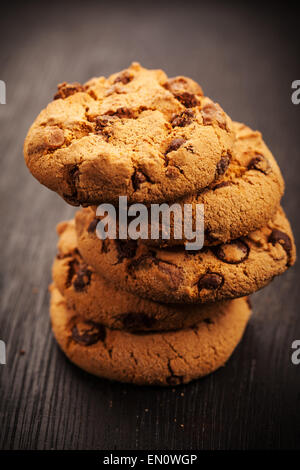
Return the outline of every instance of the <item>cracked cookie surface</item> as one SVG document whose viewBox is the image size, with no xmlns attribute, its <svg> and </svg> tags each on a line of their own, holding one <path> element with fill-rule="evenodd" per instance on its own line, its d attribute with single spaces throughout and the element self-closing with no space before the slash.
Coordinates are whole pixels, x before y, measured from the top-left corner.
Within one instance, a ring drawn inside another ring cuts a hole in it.
<svg viewBox="0 0 300 470">
<path fill-rule="evenodd" d="M 54 100 L 39 115 L 31 127 L 25 140 L 24 149 L 25 160 L 30 171 L 40 182 L 58 193 L 71 205 L 88 205 L 106 202 L 117 202 L 119 195 L 127 196 L 129 202 L 160 202 L 174 200 L 204 188 L 223 174 L 230 160 L 234 137 L 231 121 L 219 105 L 204 97 L 201 87 L 191 79 L 184 77 L 168 78 L 162 70 L 147 70 L 134 62 L 129 68 L 106 79 L 102 77 L 93 79 L 83 85 L 62 83 Z"/>
<path fill-rule="evenodd" d="M 75 219 L 79 250 L 86 262 L 90 264 L 103 276 L 119 285 L 124 289 L 144 297 L 163 302 L 203 302 L 214 301 L 248 295 L 268 284 L 275 276 L 283 273 L 290 266 L 294 264 L 296 256 L 296 250 L 290 225 L 281 207 L 273 220 L 268 222 L 264 227 L 245 236 L 227 243 L 205 248 L 197 252 L 188 252 L 182 247 L 175 247 L 158 249 L 133 240 L 100 240 L 94 231 L 91 231 L 87 214 L 89 210 L 83 209 L 76 213 Z"/>
<path fill-rule="evenodd" d="M 206 319 L 200 322 L 192 327 L 176 331 L 149 333 L 132 333 L 108 328 L 99 323 L 87 321 L 67 307 L 64 297 L 54 288 L 51 294 L 51 306 L 50 311 L 53 332 L 58 343 L 68 358 L 79 367 L 90 373 L 103 378 L 142 385 L 176 386 L 204 376 L 214 371 L 225 364 L 241 339 L 251 313 L 247 298 L 237 299 L 231 301 L 209 306 Z"/>
<path fill-rule="evenodd" d="M 75 227 L 65 230 L 66 224 L 62 223 L 58 225 L 58 233 L 61 233 L 58 245 L 58 254 L 54 261 L 52 270 L 54 285 L 64 297 L 68 308 L 70 308 L 84 319 L 100 323 L 110 328 L 132 331 L 145 331 L 174 330 L 189 327 L 206 318 L 211 307 L 197 304 L 166 304 L 145 299 L 132 294 L 121 289 L 97 274 L 93 268 L 85 263 L 78 250 Z"/>
</svg>

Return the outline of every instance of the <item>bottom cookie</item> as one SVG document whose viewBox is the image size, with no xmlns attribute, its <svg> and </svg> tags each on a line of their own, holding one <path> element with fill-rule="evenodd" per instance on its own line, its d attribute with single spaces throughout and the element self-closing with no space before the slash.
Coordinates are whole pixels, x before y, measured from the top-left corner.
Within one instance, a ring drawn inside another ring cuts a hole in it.
<svg viewBox="0 0 300 470">
<path fill-rule="evenodd" d="M 217 304 L 215 309 L 210 306 L 207 317 L 192 327 L 176 331 L 148 333 L 131 333 L 123 331 L 110 329 L 98 323 L 85 321 L 73 311 L 67 308 L 65 299 L 55 287 L 51 294 L 51 303 L 50 312 L 53 331 L 57 341 L 64 352 L 73 363 L 90 373 L 103 378 L 141 385 L 158 385 L 165 386 L 186 383 L 209 374 L 225 364 L 239 342 L 242 336 L 251 313 L 247 298 L 241 298 Z"/>
</svg>

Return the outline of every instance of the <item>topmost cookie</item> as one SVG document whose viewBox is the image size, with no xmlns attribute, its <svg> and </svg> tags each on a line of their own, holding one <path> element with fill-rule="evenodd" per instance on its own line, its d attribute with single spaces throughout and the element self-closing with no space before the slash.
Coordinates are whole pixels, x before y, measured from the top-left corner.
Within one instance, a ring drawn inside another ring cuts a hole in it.
<svg viewBox="0 0 300 470">
<path fill-rule="evenodd" d="M 83 85 L 60 83 L 54 100 L 38 116 L 28 132 L 24 147 L 25 160 L 31 172 L 40 182 L 58 193 L 72 205 L 87 205 L 105 202 L 116 202 L 120 195 L 127 196 L 129 202 L 157 202 L 170 201 L 202 189 L 219 177 L 225 170 L 229 162 L 234 138 L 231 121 L 219 105 L 204 96 L 201 88 L 195 81 L 181 76 L 169 79 L 163 71 L 146 69 L 134 62 L 129 68 L 108 78 L 101 77 L 92 79 Z"/>
</svg>

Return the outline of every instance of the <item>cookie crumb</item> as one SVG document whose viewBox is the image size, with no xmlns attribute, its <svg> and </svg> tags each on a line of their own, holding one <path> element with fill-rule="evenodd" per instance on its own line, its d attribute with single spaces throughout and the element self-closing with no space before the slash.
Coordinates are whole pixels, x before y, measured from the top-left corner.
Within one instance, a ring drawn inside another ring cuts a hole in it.
<svg viewBox="0 0 300 470">
<path fill-rule="evenodd" d="M 19 352 L 20 356 L 26 355 L 25 354 L 25 350 L 21 349 Z"/>
</svg>

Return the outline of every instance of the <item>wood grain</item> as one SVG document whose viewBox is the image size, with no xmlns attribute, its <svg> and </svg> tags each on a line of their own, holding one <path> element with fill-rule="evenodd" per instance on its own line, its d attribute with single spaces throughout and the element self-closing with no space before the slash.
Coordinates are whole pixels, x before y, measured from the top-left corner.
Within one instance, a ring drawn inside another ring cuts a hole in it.
<svg viewBox="0 0 300 470">
<path fill-rule="evenodd" d="M 1 270 L 0 274 L 1 290 L 0 337 L 7 345 L 7 365 L 0 365 L 0 449 L 211 449 L 300 448 L 300 367 L 291 363 L 291 342 L 300 337 L 299 294 L 299 265 L 253 296 L 254 313 L 243 340 L 226 366 L 207 378 L 175 389 L 139 388 L 96 379 L 79 370 L 67 361 L 56 345 L 51 333 L 48 316 L 50 269 L 56 246 L 55 223 L 73 216 L 74 209 L 36 182 L 25 167 L 22 155 L 22 144 L 28 128 L 39 111 L 53 96 L 57 82 L 65 81 L 84 81 L 95 75 L 108 75 L 136 60 L 149 67 L 163 67 L 169 75 L 184 74 L 199 81 L 207 94 L 221 103 L 231 116 L 261 130 L 280 164 L 286 181 L 285 208 L 299 240 L 299 108 L 291 103 L 291 81 L 300 78 L 299 62 L 296 53 L 296 15 L 272 7 L 272 16 L 266 10 L 231 4 L 158 3 L 80 2 L 53 2 L 46 4 L 28 2 L 8 8 L 1 16 L 0 39 L 0 78 L 7 84 L 7 105 L 0 105 L 1 187 Z"/>
</svg>

